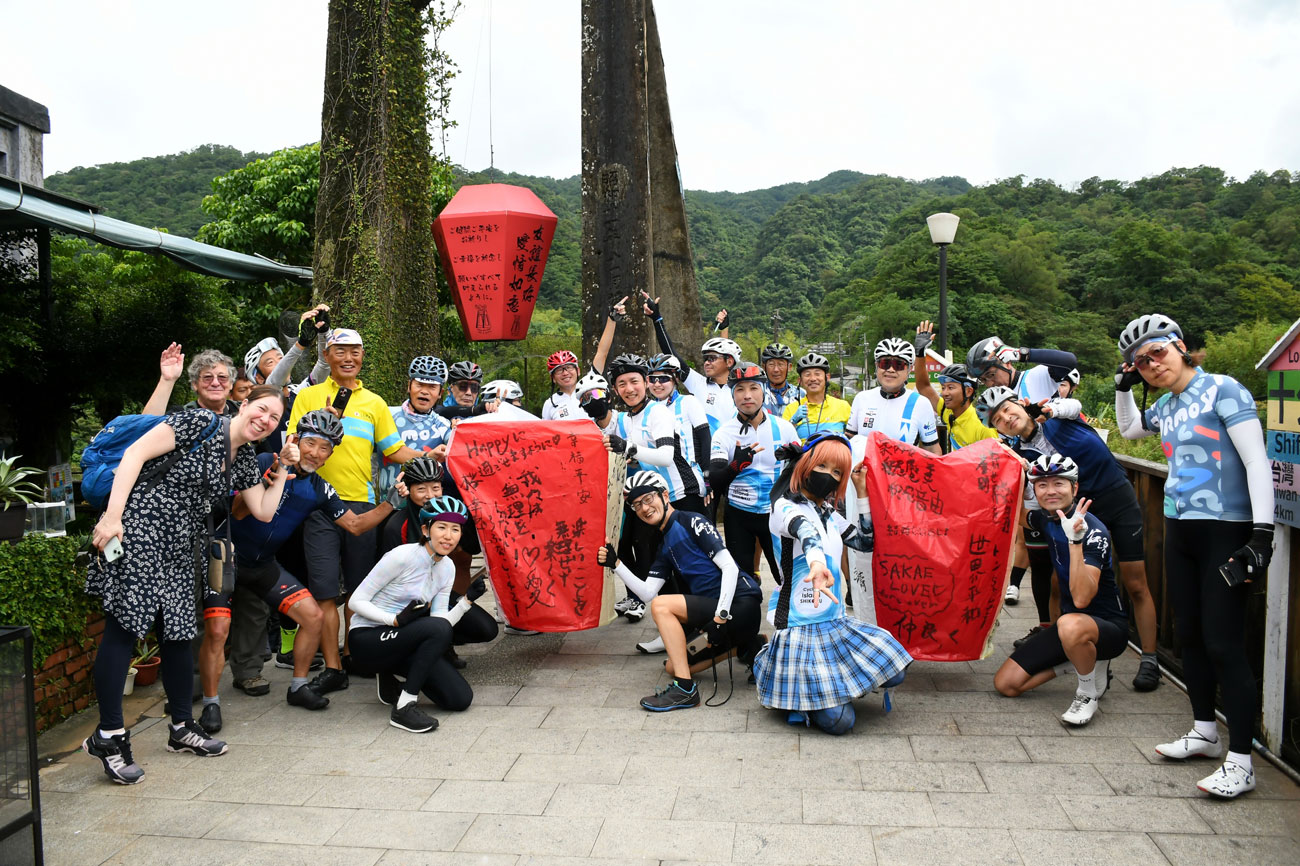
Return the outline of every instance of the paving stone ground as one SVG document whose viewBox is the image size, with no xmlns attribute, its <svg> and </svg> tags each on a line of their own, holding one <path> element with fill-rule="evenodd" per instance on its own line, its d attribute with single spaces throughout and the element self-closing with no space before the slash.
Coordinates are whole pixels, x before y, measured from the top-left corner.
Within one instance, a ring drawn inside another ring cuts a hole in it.
<svg viewBox="0 0 1300 866">
<path fill-rule="evenodd" d="M 635 703 L 663 683 L 662 658 L 638 655 L 633 644 L 654 635 L 651 627 L 617 622 L 592 632 L 511 638 L 464 650 L 477 695 L 469 712 L 437 713 L 442 725 L 431 735 L 415 735 L 390 727 L 371 680 L 355 678 L 325 712 L 313 714 L 284 704 L 289 672 L 266 666 L 272 695 L 251 699 L 222 684 L 227 756 L 205 759 L 166 753 L 161 691 L 136 696 L 128 709 L 143 716 L 131 731 L 137 758 L 148 774 L 139 786 L 107 784 L 97 761 L 73 750 L 94 723 L 92 714 L 71 720 L 42 738 L 41 753 L 54 759 L 40 773 L 47 863 L 56 866 L 177 864 L 484 864 L 488 866 L 705 863 L 804 864 L 1248 864 L 1300 864 L 1300 787 L 1257 756 L 1258 790 L 1236 802 L 1213 802 L 1194 788 L 1214 764 L 1181 765 L 1157 757 L 1151 747 L 1190 728 L 1188 699 L 1168 682 L 1149 695 L 1131 690 L 1137 656 L 1115 660 L 1115 681 L 1089 727 L 1067 730 L 1056 718 L 1069 704 L 1074 682 L 1056 681 L 1018 700 L 994 693 L 992 675 L 1035 616 L 1029 601 L 1002 613 L 994 655 L 973 663 L 915 663 L 886 715 L 879 695 L 858 701 L 858 727 L 843 739 L 787 725 L 781 715 L 760 708 L 742 670 L 727 704 L 653 716 Z"/>
</svg>

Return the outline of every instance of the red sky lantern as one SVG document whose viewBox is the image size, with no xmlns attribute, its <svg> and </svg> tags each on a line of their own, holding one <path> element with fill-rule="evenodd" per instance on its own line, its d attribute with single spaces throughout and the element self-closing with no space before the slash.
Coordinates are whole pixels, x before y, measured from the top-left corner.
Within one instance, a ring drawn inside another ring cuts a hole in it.
<svg viewBox="0 0 1300 866">
<path fill-rule="evenodd" d="M 526 338 L 557 222 L 557 217 L 530 189 L 503 184 L 463 186 L 433 222 L 432 229 L 444 270 L 447 274 L 465 335 L 470 341 L 519 340 Z"/>
</svg>

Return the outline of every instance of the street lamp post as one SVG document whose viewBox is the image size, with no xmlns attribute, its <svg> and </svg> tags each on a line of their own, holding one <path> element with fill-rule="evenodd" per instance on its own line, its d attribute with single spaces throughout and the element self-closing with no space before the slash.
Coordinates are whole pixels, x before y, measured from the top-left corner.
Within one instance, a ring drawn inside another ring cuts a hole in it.
<svg viewBox="0 0 1300 866">
<path fill-rule="evenodd" d="M 931 215 L 927 218 L 927 222 L 932 242 L 939 247 L 940 302 L 939 319 L 939 351 L 946 356 L 947 350 L 947 296 L 946 273 L 947 268 L 946 255 L 947 246 L 953 242 L 960 218 L 953 214 L 944 212 Z"/>
</svg>

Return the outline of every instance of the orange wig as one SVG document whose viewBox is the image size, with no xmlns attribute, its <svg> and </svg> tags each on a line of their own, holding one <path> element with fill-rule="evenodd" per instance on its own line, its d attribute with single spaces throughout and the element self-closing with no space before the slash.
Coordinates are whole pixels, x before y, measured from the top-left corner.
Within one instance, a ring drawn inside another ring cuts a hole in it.
<svg viewBox="0 0 1300 866">
<path fill-rule="evenodd" d="M 814 467 L 824 463 L 840 470 L 841 476 L 837 487 L 825 500 L 826 504 L 833 507 L 844 499 L 852 468 L 852 458 L 850 448 L 841 441 L 831 439 L 817 444 L 811 451 L 804 454 L 796 464 L 791 475 L 790 488 L 793 492 L 800 493 L 804 482 Z"/>
</svg>

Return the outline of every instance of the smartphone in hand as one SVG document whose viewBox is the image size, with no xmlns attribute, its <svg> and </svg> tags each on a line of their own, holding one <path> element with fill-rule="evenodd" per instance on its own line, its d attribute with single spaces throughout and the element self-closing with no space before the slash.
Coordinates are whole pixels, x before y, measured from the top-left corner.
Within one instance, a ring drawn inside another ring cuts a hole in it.
<svg viewBox="0 0 1300 866">
<path fill-rule="evenodd" d="M 117 536 L 113 536 L 107 543 L 102 552 L 107 562 L 113 562 L 121 558 L 125 554 L 121 540 Z"/>
<path fill-rule="evenodd" d="M 352 389 L 341 387 L 334 398 L 331 403 L 331 407 L 337 410 L 342 414 L 345 410 L 352 394 Z"/>
<path fill-rule="evenodd" d="M 1235 587 L 1248 581 L 1246 571 L 1243 565 L 1233 560 L 1230 560 L 1219 567 L 1219 573 L 1229 587 Z"/>
</svg>

